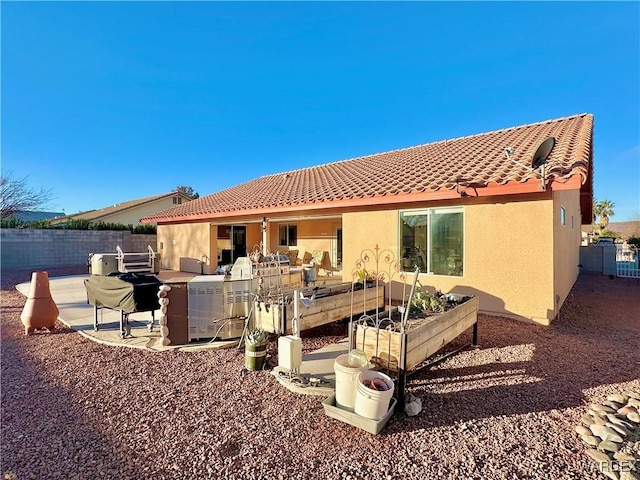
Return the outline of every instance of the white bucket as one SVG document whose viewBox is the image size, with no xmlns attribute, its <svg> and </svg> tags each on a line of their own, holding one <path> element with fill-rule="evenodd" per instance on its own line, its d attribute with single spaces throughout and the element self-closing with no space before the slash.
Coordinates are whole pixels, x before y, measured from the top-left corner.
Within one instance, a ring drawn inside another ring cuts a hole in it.
<svg viewBox="0 0 640 480">
<path fill-rule="evenodd" d="M 363 417 L 375 420 L 379 420 L 387 414 L 389 406 L 394 390 L 394 383 L 392 379 L 385 374 L 375 371 L 367 371 L 361 373 L 358 378 L 356 390 L 355 407 L 354 409 L 355 413 Z M 382 380 L 387 386 L 388 390 L 374 390 L 366 386 L 371 383 L 374 378 Z"/>
<path fill-rule="evenodd" d="M 336 407 L 353 412 L 355 403 L 356 389 L 359 375 L 369 369 L 369 364 L 361 367 L 350 367 L 348 360 L 349 354 L 344 354 L 337 357 L 334 363 L 334 369 L 336 377 Z"/>
</svg>

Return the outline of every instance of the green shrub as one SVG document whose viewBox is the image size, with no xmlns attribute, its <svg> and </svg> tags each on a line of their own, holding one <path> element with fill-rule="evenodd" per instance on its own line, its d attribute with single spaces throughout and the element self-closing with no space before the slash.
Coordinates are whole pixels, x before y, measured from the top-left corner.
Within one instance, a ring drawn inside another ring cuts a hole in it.
<svg viewBox="0 0 640 480">
<path fill-rule="evenodd" d="M 25 222 L 21 221 L 14 217 L 9 217 L 11 218 L 2 218 L 0 221 L 0 228 L 20 228 L 24 226 Z"/>
<path fill-rule="evenodd" d="M 91 225 L 91 221 L 84 219 L 70 219 L 64 224 L 55 225 L 54 228 L 60 228 L 74 230 L 89 230 Z"/>
<path fill-rule="evenodd" d="M 29 222 L 25 222 L 14 217 L 9 218 L 4 218 L 0 220 L 0 228 L 21 228 L 44 229 L 88 230 L 130 231 L 133 234 L 156 234 L 157 230 L 156 225 L 150 224 L 146 224 L 133 226 L 132 224 L 125 225 L 120 223 L 106 222 L 99 221 L 95 222 L 85 219 L 69 219 L 66 223 L 52 225 L 48 220 Z"/>
<path fill-rule="evenodd" d="M 157 229 L 155 224 L 141 224 L 143 225 L 138 225 L 133 228 L 132 233 L 135 234 L 155 234 L 157 233 Z"/>
</svg>

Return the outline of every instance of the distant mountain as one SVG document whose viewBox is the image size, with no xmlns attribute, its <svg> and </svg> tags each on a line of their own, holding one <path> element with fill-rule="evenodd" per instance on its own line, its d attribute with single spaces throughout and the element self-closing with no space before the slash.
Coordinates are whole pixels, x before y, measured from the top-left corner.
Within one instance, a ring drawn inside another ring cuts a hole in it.
<svg viewBox="0 0 640 480">
<path fill-rule="evenodd" d="M 618 222 L 610 222 L 607 227 L 610 230 L 619 234 L 622 238 L 627 239 L 631 237 L 640 237 L 640 220 L 634 220 L 636 221 Z"/>
</svg>

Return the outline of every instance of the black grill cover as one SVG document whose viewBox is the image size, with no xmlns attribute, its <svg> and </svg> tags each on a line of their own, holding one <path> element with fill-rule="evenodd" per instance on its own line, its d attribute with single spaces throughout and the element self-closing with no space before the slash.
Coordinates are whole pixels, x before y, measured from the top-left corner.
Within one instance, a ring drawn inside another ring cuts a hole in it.
<svg viewBox="0 0 640 480">
<path fill-rule="evenodd" d="M 120 310 L 126 313 L 152 311 L 160 308 L 157 295 L 162 282 L 153 275 L 125 273 L 114 276 L 93 275 L 89 278 L 84 280 L 89 304 L 97 306 Z"/>
</svg>

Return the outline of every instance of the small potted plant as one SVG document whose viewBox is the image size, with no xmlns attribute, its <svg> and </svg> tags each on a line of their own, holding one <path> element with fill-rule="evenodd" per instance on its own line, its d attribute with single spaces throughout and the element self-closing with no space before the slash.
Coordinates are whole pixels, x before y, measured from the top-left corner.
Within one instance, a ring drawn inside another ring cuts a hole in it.
<svg viewBox="0 0 640 480">
<path fill-rule="evenodd" d="M 245 367 L 250 371 L 260 370 L 263 367 L 266 354 L 266 346 L 268 342 L 268 332 L 261 329 L 256 329 L 248 334 L 245 343 Z"/>
</svg>

